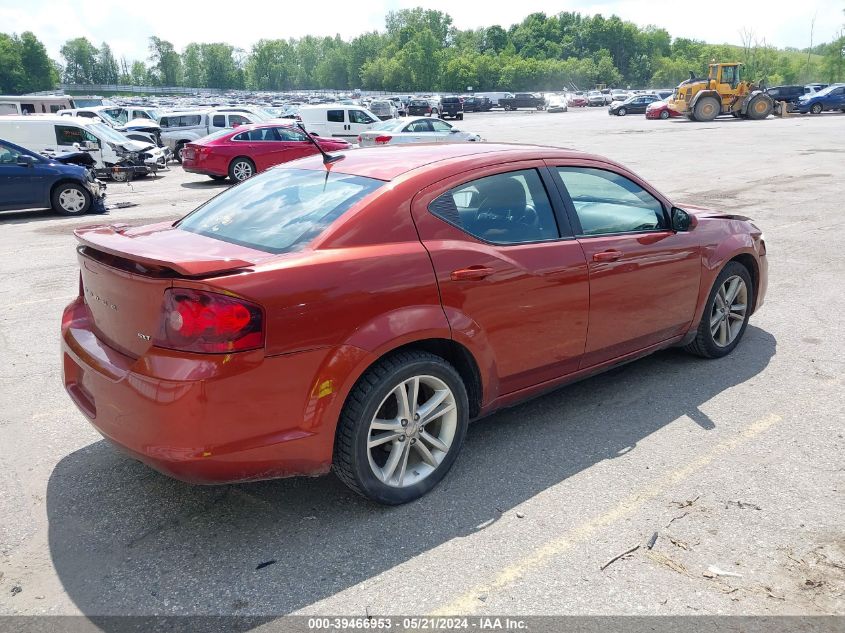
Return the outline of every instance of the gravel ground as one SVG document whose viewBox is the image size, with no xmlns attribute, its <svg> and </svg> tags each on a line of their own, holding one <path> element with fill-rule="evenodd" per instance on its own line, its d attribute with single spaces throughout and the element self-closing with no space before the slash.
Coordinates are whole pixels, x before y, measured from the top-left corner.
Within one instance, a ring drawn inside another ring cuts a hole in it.
<svg viewBox="0 0 845 633">
<path fill-rule="evenodd" d="M 729 358 L 706 362 L 672 349 L 502 412 L 472 426 L 462 456 L 443 484 L 421 501 L 399 508 L 379 508 L 350 493 L 333 476 L 217 487 L 196 487 L 173 481 L 111 450 L 72 405 L 61 387 L 57 349 L 60 312 L 77 289 L 73 229 L 102 218 L 64 219 L 39 212 L 0 215 L 2 342 L 0 434 L 0 614 L 258 614 L 271 618 L 284 614 L 664 614 L 845 615 L 845 438 L 843 383 L 845 288 L 844 190 L 845 114 L 752 121 L 728 119 L 705 124 L 610 117 L 602 109 L 553 114 L 534 112 L 470 114 L 456 125 L 491 140 L 561 145 L 603 154 L 631 167 L 673 199 L 748 213 L 766 231 L 771 280 L 766 306 L 754 316 L 742 343 Z M 109 202 L 135 202 L 138 206 L 112 211 L 106 220 L 135 223 L 176 218 L 226 186 L 175 168 L 158 178 L 109 187 Z M 638 549 L 601 570 L 610 559 L 638 545 Z"/>
</svg>

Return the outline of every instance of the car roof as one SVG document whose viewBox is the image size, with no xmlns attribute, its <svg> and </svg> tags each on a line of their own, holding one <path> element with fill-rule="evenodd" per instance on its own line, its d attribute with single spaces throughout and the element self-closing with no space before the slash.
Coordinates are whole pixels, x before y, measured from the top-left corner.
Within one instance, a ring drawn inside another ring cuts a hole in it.
<svg viewBox="0 0 845 633">
<path fill-rule="evenodd" d="M 495 143 L 434 143 L 430 144 L 407 144 L 368 148 L 361 148 L 343 152 L 344 159 L 330 165 L 330 170 L 338 172 L 388 181 L 393 180 L 406 173 L 432 164 L 465 157 L 488 155 L 492 162 L 500 161 L 505 162 L 549 158 L 567 158 L 590 159 L 611 162 L 603 158 L 574 150 L 534 145 Z M 320 156 L 305 158 L 288 163 L 285 167 L 304 169 L 326 169 Z"/>
<path fill-rule="evenodd" d="M 59 123 L 65 125 L 73 125 L 73 124 L 85 126 L 99 124 L 99 121 L 90 118 L 52 114 L 43 114 L 37 113 L 29 115 L 5 115 L 0 117 L 0 121 L 11 122 L 25 122 L 30 123 L 34 122 L 51 123 Z"/>
</svg>

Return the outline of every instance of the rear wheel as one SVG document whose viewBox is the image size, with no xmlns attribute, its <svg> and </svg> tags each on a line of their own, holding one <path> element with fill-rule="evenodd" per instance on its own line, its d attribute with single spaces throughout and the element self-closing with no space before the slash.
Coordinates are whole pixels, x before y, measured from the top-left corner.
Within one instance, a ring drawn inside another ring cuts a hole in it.
<svg viewBox="0 0 845 633">
<path fill-rule="evenodd" d="M 255 165 L 249 158 L 243 157 L 238 157 L 231 162 L 229 167 L 228 174 L 230 179 L 236 182 L 242 182 L 253 176 L 255 173 Z"/>
<path fill-rule="evenodd" d="M 727 264 L 718 276 L 712 288 L 694 341 L 685 347 L 687 351 L 706 358 L 718 358 L 726 355 L 734 349 L 742 337 L 746 328 L 754 299 L 754 289 L 749 271 L 740 263 L 733 261 Z"/>
<path fill-rule="evenodd" d="M 767 118 L 772 113 L 773 107 L 773 102 L 771 98 L 764 94 L 758 94 L 751 98 L 746 109 L 746 114 L 749 119 L 760 120 Z"/>
<path fill-rule="evenodd" d="M 702 122 L 708 122 L 714 120 L 720 112 L 721 107 L 719 101 L 714 97 L 703 97 L 695 104 L 694 111 L 695 120 Z"/>
<path fill-rule="evenodd" d="M 182 158 L 184 147 L 186 143 L 185 141 L 181 141 L 177 143 L 174 153 L 174 157 L 177 162 L 181 164 L 183 159 Z"/>
<path fill-rule="evenodd" d="M 73 183 L 61 183 L 53 189 L 51 196 L 52 209 L 59 214 L 72 216 L 85 214 L 90 208 L 92 199 L 90 194 L 83 186 Z"/>
<path fill-rule="evenodd" d="M 341 415 L 335 441 L 333 468 L 338 477 L 355 492 L 379 503 L 395 505 L 415 500 L 430 491 L 446 474 L 453 464 L 462 445 L 468 424 L 468 403 L 466 389 L 457 371 L 441 357 L 423 351 L 406 351 L 384 358 L 365 373 L 350 393 Z"/>
</svg>

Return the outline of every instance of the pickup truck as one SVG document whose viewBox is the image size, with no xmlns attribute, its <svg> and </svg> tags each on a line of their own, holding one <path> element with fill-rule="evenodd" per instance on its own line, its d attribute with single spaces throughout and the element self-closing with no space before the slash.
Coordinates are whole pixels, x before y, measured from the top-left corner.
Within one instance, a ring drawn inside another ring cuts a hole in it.
<svg viewBox="0 0 845 633">
<path fill-rule="evenodd" d="M 534 108 L 538 110 L 544 110 L 546 103 L 544 97 L 536 95 L 532 93 L 517 93 L 512 97 L 499 99 L 499 105 L 506 110 L 516 110 L 520 108 Z"/>
</svg>

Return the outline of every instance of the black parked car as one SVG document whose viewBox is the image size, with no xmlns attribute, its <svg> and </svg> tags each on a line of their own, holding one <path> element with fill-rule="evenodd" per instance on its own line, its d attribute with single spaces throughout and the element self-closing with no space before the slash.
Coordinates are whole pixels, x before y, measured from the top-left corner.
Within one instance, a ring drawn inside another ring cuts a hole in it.
<svg viewBox="0 0 845 633">
<path fill-rule="evenodd" d="M 407 109 L 408 116 L 437 116 L 437 109 L 432 107 L 431 101 L 427 99 L 411 99 Z"/>
<path fill-rule="evenodd" d="M 487 97 L 472 96 L 464 99 L 463 104 L 463 108 L 465 112 L 486 112 L 491 110 L 493 105 L 490 99 Z"/>
<path fill-rule="evenodd" d="M 780 103 L 782 101 L 786 102 L 788 111 L 792 111 L 793 107 L 797 104 L 799 100 L 808 90 L 802 85 L 785 85 L 768 88 L 765 92 L 774 100 L 774 113 L 779 115 L 781 106 Z"/>
<path fill-rule="evenodd" d="M 456 96 L 447 96 L 441 98 L 440 102 L 441 108 L 440 117 L 442 118 L 451 117 L 459 120 L 463 120 L 464 108 L 462 100 Z"/>
<path fill-rule="evenodd" d="M 628 114 L 645 114 L 647 107 L 653 102 L 661 100 L 659 96 L 655 94 L 642 94 L 638 95 L 634 95 L 623 101 L 619 102 L 615 102 L 608 108 L 608 113 L 612 115 L 624 116 Z"/>
</svg>

